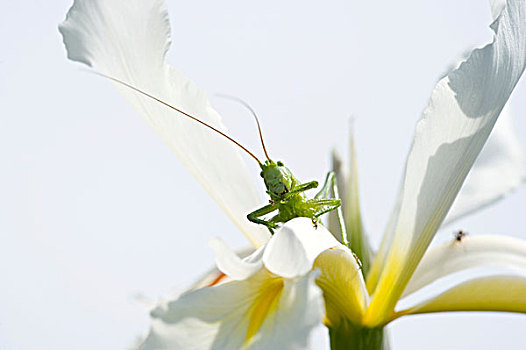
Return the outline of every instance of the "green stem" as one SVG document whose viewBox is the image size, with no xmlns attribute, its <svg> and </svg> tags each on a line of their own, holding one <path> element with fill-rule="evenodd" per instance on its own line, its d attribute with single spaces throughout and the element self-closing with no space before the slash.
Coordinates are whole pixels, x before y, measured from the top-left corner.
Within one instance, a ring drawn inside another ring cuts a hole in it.
<svg viewBox="0 0 526 350">
<path fill-rule="evenodd" d="M 384 339 L 384 328 L 370 328 L 354 325 L 347 321 L 342 321 L 337 327 L 329 328 L 330 341 L 331 345 L 331 350 L 388 350 L 387 339 Z"/>
</svg>

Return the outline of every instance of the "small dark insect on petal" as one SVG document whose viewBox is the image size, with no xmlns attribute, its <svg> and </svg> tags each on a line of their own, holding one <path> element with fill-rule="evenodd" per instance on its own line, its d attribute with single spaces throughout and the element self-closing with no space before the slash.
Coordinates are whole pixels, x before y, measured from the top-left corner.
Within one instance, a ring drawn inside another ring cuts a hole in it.
<svg viewBox="0 0 526 350">
<path fill-rule="evenodd" d="M 468 234 L 468 233 L 462 230 L 460 230 L 453 233 L 454 237 L 454 240 L 457 242 L 461 242 Z"/>
</svg>

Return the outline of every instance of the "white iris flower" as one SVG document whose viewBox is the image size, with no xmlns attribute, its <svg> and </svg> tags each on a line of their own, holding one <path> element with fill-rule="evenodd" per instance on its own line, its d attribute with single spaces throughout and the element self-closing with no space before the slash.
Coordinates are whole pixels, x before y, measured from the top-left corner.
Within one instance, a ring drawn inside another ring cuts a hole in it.
<svg viewBox="0 0 526 350">
<path fill-rule="evenodd" d="M 116 86 L 170 147 L 252 244 L 256 251 L 242 260 L 220 240 L 213 240 L 217 266 L 225 278 L 219 283 L 189 292 L 178 299 L 158 306 L 152 311 L 152 329 L 141 347 L 151 349 L 302 349 L 307 347 L 310 331 L 322 323 L 329 327 L 333 349 L 381 349 L 383 345 L 383 327 L 398 317 L 414 314 L 450 311 L 489 311 L 526 312 L 526 278 L 518 274 L 485 276 L 461 282 L 438 295 L 403 309 L 397 308 L 398 301 L 441 278 L 466 269 L 482 266 L 499 266 L 526 273 L 526 242 L 508 237 L 484 236 L 459 237 L 457 241 L 428 250 L 429 245 L 440 226 L 497 200 L 521 183 L 525 178 L 524 160 L 507 121 L 499 122 L 487 148 L 468 175 L 526 65 L 526 5 L 524 0 L 491 1 L 494 37 L 493 42 L 472 52 L 463 63 L 438 82 L 415 132 L 398 198 L 379 250 L 373 254 L 364 235 L 361 223 L 354 157 L 349 169 L 337 171 L 343 194 L 346 222 L 352 249 L 364 263 L 362 268 L 352 252 L 321 225 L 316 230 L 308 219 L 300 218 L 288 222 L 271 237 L 265 228 L 248 222 L 246 215 L 262 203 L 251 176 L 237 148 L 220 136 L 184 118 L 162 105 L 121 86 Z M 218 114 L 211 106 L 204 92 L 164 60 L 170 44 L 170 25 L 162 0 L 76 0 L 60 28 L 70 59 L 84 63 L 103 73 L 131 84 L 225 131 Z"/>
</svg>

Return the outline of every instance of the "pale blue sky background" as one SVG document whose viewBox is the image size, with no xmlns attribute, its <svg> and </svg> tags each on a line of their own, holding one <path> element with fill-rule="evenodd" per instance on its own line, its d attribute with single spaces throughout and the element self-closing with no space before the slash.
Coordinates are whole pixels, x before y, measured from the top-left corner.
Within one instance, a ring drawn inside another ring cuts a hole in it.
<svg viewBox="0 0 526 350">
<path fill-rule="evenodd" d="M 153 299 L 181 290 L 212 264 L 212 254 L 206 242 L 217 234 L 237 248 L 246 244 L 243 237 L 183 168 L 175 157 L 104 79 L 85 73 L 67 59 L 57 28 L 71 4 L 70 0 L 43 0 L 5 1 L 0 2 L 0 156 L 2 163 L 0 183 L 0 349 L 124 349 L 148 327 L 147 310 L 133 298 L 139 293 Z M 174 41 L 168 60 L 210 93 L 229 93 L 246 99 L 259 112 L 271 155 L 282 160 L 303 180 L 322 179 L 328 168 L 331 148 L 345 152 L 350 115 L 354 115 L 360 170 L 364 220 L 376 244 L 379 240 L 393 200 L 415 124 L 436 81 L 448 65 L 466 49 L 485 44 L 491 39 L 489 6 L 484 0 L 396 1 L 267 1 L 263 3 L 228 1 L 168 1 Z M 488 314 L 427 315 L 399 320 L 391 325 L 394 349 L 518 349 L 524 341 L 526 315 Z M 526 238 L 526 192 L 523 188 L 497 205 L 460 222 L 458 226 L 473 234 L 506 234 Z M 258 150 L 256 131 L 251 118 L 237 106 L 215 98 L 214 103 L 235 137 Z M 511 99 L 517 130 L 526 144 L 526 85 L 522 81 Z M 437 240 L 450 240 L 452 228 L 438 234 Z M 257 166 L 253 165 L 254 181 L 259 181 Z"/>
</svg>

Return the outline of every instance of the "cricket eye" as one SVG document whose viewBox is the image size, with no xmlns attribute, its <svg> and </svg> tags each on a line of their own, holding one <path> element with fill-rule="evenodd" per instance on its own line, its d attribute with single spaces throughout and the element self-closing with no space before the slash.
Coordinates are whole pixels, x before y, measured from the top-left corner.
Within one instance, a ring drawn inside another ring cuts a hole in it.
<svg viewBox="0 0 526 350">
<path fill-rule="evenodd" d="M 263 172 L 260 172 L 260 175 L 263 179 L 264 175 Z"/>
<path fill-rule="evenodd" d="M 284 166 L 284 164 L 280 161 L 278 161 L 277 164 L 279 166 Z"/>
</svg>

